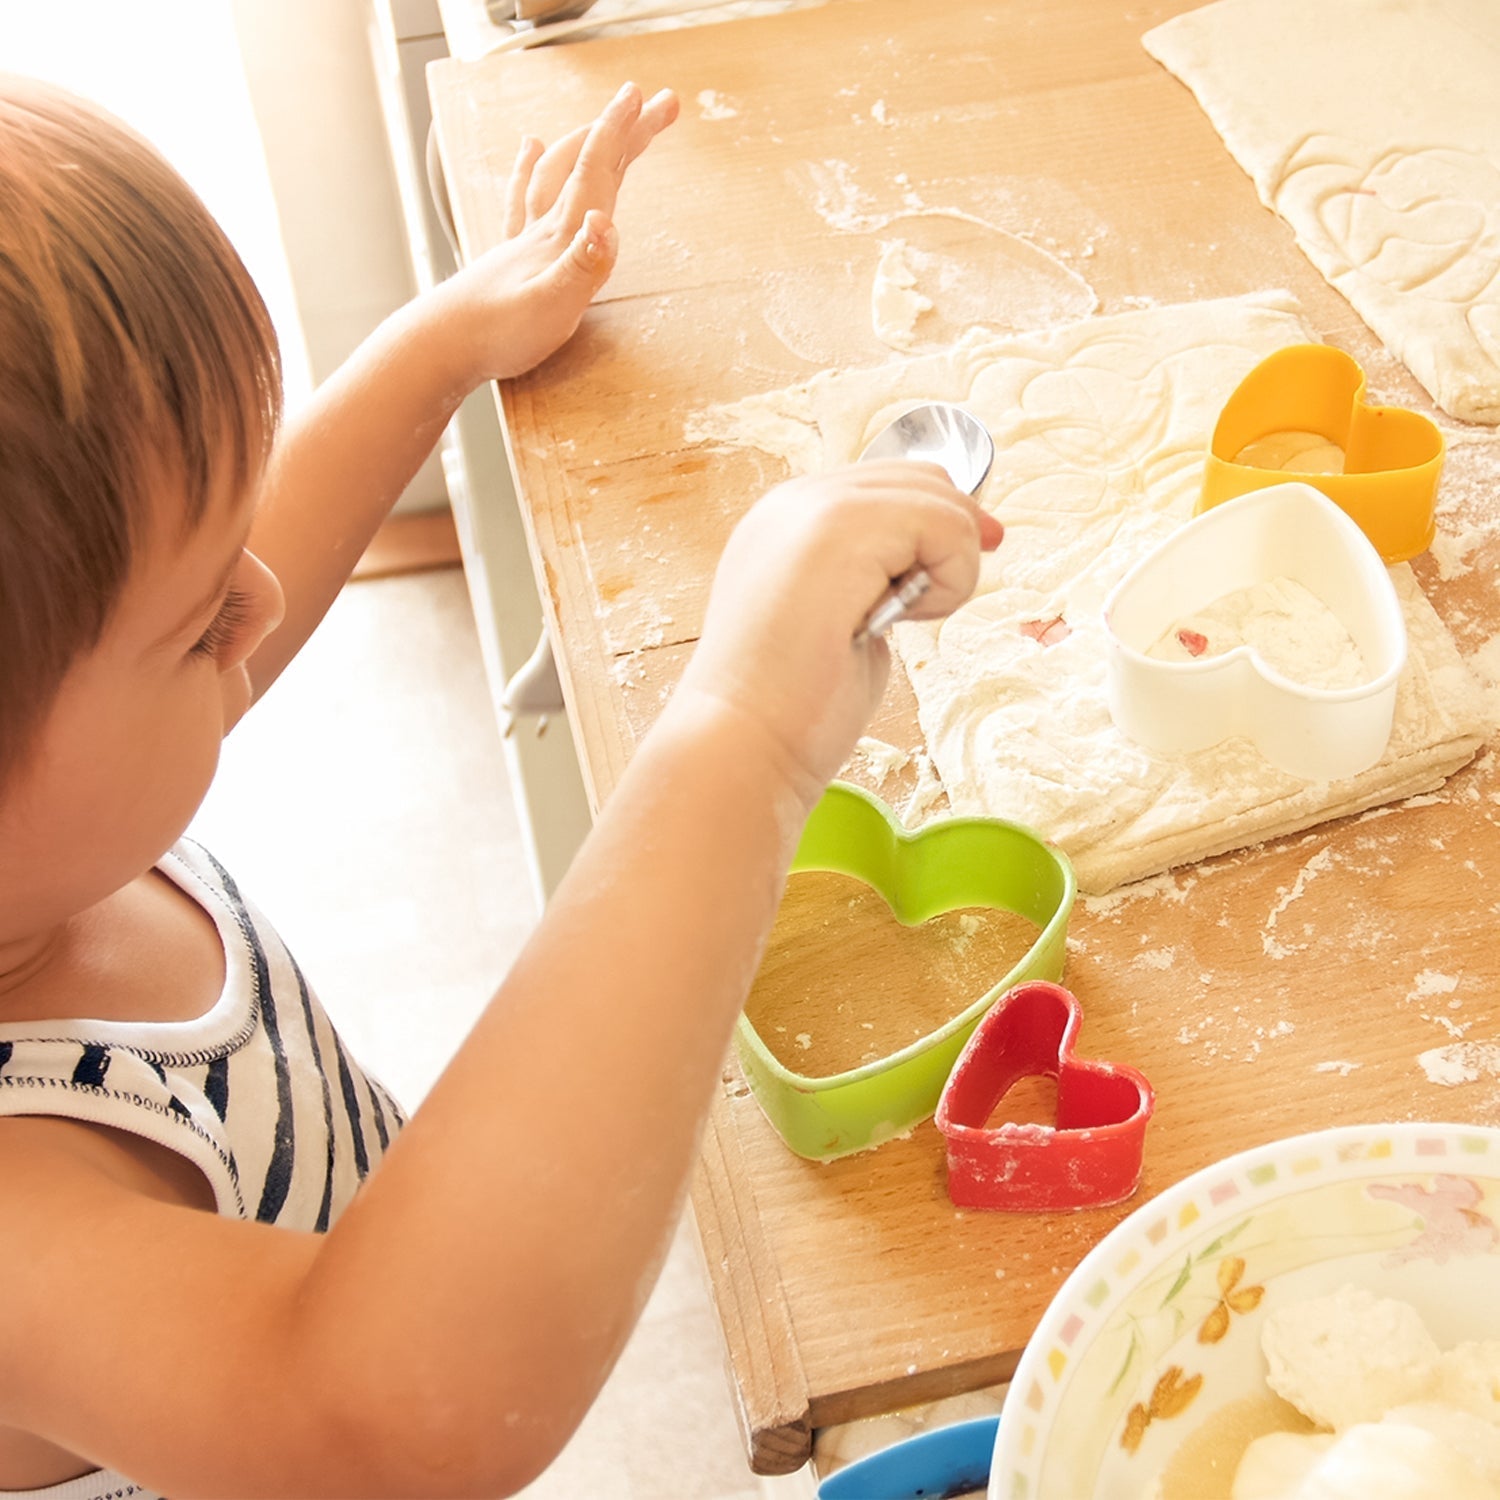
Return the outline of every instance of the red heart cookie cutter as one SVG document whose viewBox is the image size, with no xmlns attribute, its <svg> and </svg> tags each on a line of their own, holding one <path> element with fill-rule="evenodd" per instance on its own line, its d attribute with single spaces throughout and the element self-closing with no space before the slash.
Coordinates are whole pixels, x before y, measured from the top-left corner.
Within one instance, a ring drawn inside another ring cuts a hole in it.
<svg viewBox="0 0 1500 1500">
<path fill-rule="evenodd" d="M 1146 1078 L 1132 1067 L 1074 1057 L 1073 1046 L 1082 1018 L 1078 1002 L 1069 990 L 1047 981 L 1031 981 L 1012 988 L 985 1014 L 957 1060 L 939 1101 L 934 1121 L 946 1140 L 948 1193 L 957 1206 L 1025 1212 L 1045 1212 L 1108 1205 L 1130 1197 L 1140 1180 L 1146 1127 L 1154 1108 L 1154 1094 Z M 1058 1081 L 1056 1126 L 1013 1122 L 987 1125 L 993 1111 L 1015 1083 L 1027 1076 L 1052 1076 Z"/>
</svg>

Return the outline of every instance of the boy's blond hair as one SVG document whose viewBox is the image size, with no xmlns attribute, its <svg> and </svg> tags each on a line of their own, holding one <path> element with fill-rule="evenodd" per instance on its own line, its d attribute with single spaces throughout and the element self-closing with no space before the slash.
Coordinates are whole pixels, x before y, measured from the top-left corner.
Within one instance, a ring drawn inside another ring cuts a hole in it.
<svg viewBox="0 0 1500 1500">
<path fill-rule="evenodd" d="M 264 304 L 233 247 L 195 194 L 150 144 L 103 110 L 49 85 L 0 74 L 0 787 L 17 770 L 71 662 L 98 642 L 150 520 L 154 486 L 168 483 L 185 494 L 184 535 L 198 523 L 218 486 L 248 484 L 265 461 L 280 416 L 281 380 L 275 335 Z"/>
</svg>

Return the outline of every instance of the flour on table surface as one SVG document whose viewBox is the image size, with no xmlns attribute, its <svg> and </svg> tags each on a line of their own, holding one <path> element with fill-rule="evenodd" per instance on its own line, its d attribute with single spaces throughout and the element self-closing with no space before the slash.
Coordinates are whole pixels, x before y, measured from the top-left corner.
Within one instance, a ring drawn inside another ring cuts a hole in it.
<svg viewBox="0 0 1500 1500">
<path fill-rule="evenodd" d="M 1068 851 L 1084 893 L 1102 894 L 1126 882 L 1436 787 L 1476 752 L 1490 726 L 1483 694 L 1406 564 L 1390 570 L 1410 638 L 1389 747 L 1380 762 L 1350 781 L 1311 784 L 1279 772 L 1244 738 L 1180 757 L 1156 754 L 1126 739 L 1113 725 L 1106 698 L 1103 601 L 1130 566 L 1192 517 L 1210 431 L 1225 401 L 1248 370 L 1275 349 L 1311 338 L 1290 297 L 1273 294 L 1153 308 L 1011 337 L 973 329 L 947 350 L 864 368 L 826 370 L 800 385 L 699 412 L 688 425 L 688 438 L 758 448 L 782 457 L 796 473 L 846 464 L 893 417 L 922 399 L 961 402 L 985 422 L 996 440 L 996 460 L 979 498 L 1007 527 L 1001 550 L 984 559 L 975 596 L 945 621 L 899 623 L 892 634 L 914 689 L 924 738 L 954 813 L 1008 817 L 1032 825 Z"/>
<path fill-rule="evenodd" d="M 893 348 L 908 349 L 916 344 L 915 327 L 921 317 L 932 310 L 933 300 L 917 289 L 917 272 L 912 263 L 912 252 L 906 242 L 897 240 L 884 244 L 872 286 L 872 325 L 877 337 Z"/>
<path fill-rule="evenodd" d="M 1500 1043 L 1475 1040 L 1456 1042 L 1420 1053 L 1417 1060 L 1429 1082 L 1446 1088 L 1474 1082 L 1484 1077 L 1500 1077 Z"/>
<path fill-rule="evenodd" d="M 699 108 L 700 118 L 710 121 L 717 121 L 735 118 L 741 113 L 736 102 L 714 90 L 701 90 L 695 98 Z"/>
<path fill-rule="evenodd" d="M 1262 201 L 1289 224 L 1308 259 L 1404 363 L 1443 409 L 1468 422 L 1500 423 L 1500 110 L 1496 106 L 1496 80 L 1500 78 L 1500 7 L 1491 0 L 1430 0 L 1411 5 L 1348 0 L 1221 0 L 1162 23 L 1143 37 L 1145 49 L 1191 89 L 1232 155 L 1253 180 Z"/>
<path fill-rule="evenodd" d="M 871 736 L 861 736 L 857 742 L 850 762 L 859 764 L 866 768 L 878 785 L 911 763 L 912 753 Z"/>
<path fill-rule="evenodd" d="M 923 822 L 934 807 L 945 795 L 945 788 L 932 756 L 918 751 L 915 756 L 918 768 L 918 779 L 917 784 L 900 810 L 901 821 L 909 828 Z"/>
<path fill-rule="evenodd" d="M 1052 253 L 1015 234 L 955 208 L 902 213 L 885 226 L 891 237 L 883 238 L 871 288 L 872 324 L 876 337 L 892 348 L 910 353 L 945 350 L 974 327 L 1009 333 L 1039 330 L 1086 317 L 1097 309 L 1098 299 L 1090 284 Z"/>
<path fill-rule="evenodd" d="M 1097 241 L 1111 232 L 1086 201 L 1055 180 L 987 174 L 926 177 L 919 192 L 907 172 L 860 171 L 852 162 L 836 157 L 800 160 L 787 169 L 788 186 L 827 227 L 845 238 L 835 261 L 767 270 L 762 277 L 761 315 L 768 330 L 797 358 L 823 369 L 871 362 L 890 346 L 906 352 L 940 352 L 976 327 L 1002 332 L 1030 331 L 1085 317 L 1098 309 L 1098 294 L 1070 262 L 1088 260 Z M 889 127 L 895 117 L 878 118 L 872 105 L 867 118 Z M 856 100 L 862 91 L 849 86 L 836 96 Z M 867 117 L 862 104 L 851 119 L 857 127 Z"/>
</svg>

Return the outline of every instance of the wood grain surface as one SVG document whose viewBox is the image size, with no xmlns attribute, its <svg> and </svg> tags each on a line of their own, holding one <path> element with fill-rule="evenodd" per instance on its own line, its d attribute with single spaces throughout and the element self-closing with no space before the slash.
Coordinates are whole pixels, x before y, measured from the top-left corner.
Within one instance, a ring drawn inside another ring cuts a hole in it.
<svg viewBox="0 0 1500 1500">
<path fill-rule="evenodd" d="M 597 111 L 624 77 L 682 94 L 684 118 L 634 166 L 617 214 L 624 248 L 616 275 L 568 348 L 501 393 L 508 440 L 590 792 L 601 803 L 678 676 L 700 624 L 714 563 L 734 521 L 782 472 L 767 456 L 693 446 L 683 427 L 701 407 L 891 355 L 871 334 L 869 293 L 882 230 L 911 194 L 1028 239 L 1086 277 L 1104 311 L 1286 287 L 1319 333 L 1363 361 L 1374 396 L 1431 411 L 1420 390 L 1301 256 L 1287 228 L 1263 207 L 1189 94 L 1144 54 L 1139 35 L 1185 3 L 1099 0 L 832 0 L 824 7 L 776 17 L 542 49 L 478 64 L 439 64 L 431 76 L 442 157 L 464 246 L 472 254 L 499 238 L 502 184 L 523 129 L 551 137 Z M 930 1123 L 876 1151 L 822 1166 L 793 1157 L 766 1123 L 730 1061 L 707 1130 L 693 1200 L 755 1469 L 783 1473 L 806 1459 L 813 1428 L 1004 1380 L 1052 1294 L 1085 1252 L 1131 1208 L 1217 1157 L 1277 1137 L 1353 1121 L 1500 1118 L 1500 1084 L 1484 1072 L 1460 1088 L 1433 1083 L 1418 1058 L 1445 1043 L 1500 1038 L 1495 878 L 1500 877 L 1499 783 L 1488 752 L 1440 793 L 1187 869 L 1075 909 L 1065 981 L 1083 1004 L 1080 1052 L 1138 1066 L 1159 1098 L 1138 1198 L 1119 1208 L 1048 1217 L 959 1212 L 945 1196 L 941 1143 Z M 1448 524 L 1478 528 L 1464 568 L 1418 559 L 1416 574 L 1468 653 L 1500 632 L 1482 443 L 1452 448 Z M 872 733 L 904 749 L 921 746 L 910 688 L 898 675 Z M 913 781 L 911 768 L 874 789 L 899 808 Z"/>
</svg>

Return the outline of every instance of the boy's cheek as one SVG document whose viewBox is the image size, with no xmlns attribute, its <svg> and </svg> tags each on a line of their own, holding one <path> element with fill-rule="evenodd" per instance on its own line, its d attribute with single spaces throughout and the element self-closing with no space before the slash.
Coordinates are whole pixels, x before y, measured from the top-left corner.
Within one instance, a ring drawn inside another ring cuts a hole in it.
<svg viewBox="0 0 1500 1500">
<path fill-rule="evenodd" d="M 221 720 L 222 724 L 221 735 L 226 735 L 239 721 L 252 704 L 254 695 L 247 666 L 242 664 L 220 675 L 220 687 L 222 710 Z"/>
</svg>

